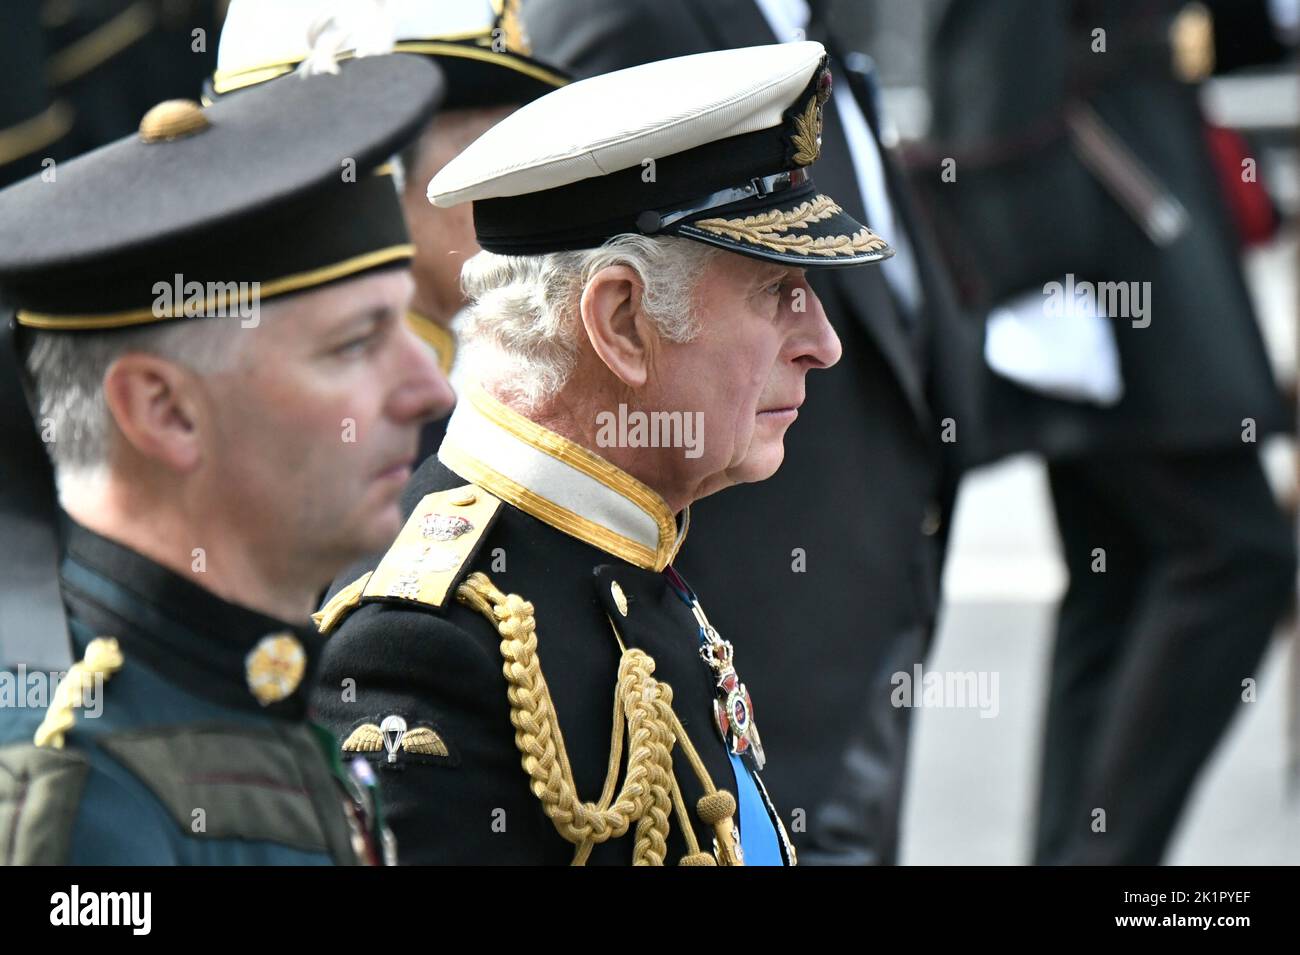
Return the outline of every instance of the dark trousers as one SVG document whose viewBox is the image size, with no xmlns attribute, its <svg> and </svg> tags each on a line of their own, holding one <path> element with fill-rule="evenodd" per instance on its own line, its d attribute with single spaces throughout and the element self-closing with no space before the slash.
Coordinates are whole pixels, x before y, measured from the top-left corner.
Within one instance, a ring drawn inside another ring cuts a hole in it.
<svg viewBox="0 0 1300 955">
<path fill-rule="evenodd" d="M 1243 680 L 1258 678 L 1257 665 L 1294 591 L 1296 556 L 1293 532 L 1272 498 L 1254 444 L 1239 451 L 1094 457 L 1049 465 L 1049 475 L 1070 581 L 1059 615 L 1045 730 L 1035 864 L 1158 864 L 1198 772 L 1233 716 L 1245 706 Z"/>
</svg>

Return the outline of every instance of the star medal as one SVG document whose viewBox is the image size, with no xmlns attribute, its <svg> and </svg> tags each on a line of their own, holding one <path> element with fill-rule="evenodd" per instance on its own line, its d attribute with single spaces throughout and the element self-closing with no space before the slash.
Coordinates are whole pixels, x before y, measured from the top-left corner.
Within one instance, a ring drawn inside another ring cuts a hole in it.
<svg viewBox="0 0 1300 955">
<path fill-rule="evenodd" d="M 716 685 L 713 707 L 716 726 L 724 742 L 730 746 L 732 753 L 741 756 L 751 754 L 757 769 L 762 770 L 766 761 L 760 738 L 753 716 L 753 704 L 747 688 L 740 680 L 733 663 L 734 651 L 730 642 L 723 639 L 707 620 L 699 603 L 696 599 L 691 605 L 704 638 L 700 648 L 701 657 L 714 673 Z"/>
</svg>

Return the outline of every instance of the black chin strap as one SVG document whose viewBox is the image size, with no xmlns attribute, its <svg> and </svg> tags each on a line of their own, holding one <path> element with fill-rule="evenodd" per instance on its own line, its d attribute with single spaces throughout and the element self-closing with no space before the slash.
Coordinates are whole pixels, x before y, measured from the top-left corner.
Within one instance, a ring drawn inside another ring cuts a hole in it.
<svg viewBox="0 0 1300 955">
<path fill-rule="evenodd" d="M 31 416 L 22 387 L 21 355 L 16 338 L 18 330 L 11 314 L 0 316 L 0 668 L 24 664 L 32 668 L 66 670 L 72 661 L 68 627 L 59 584 L 59 514 L 51 464 Z"/>
</svg>

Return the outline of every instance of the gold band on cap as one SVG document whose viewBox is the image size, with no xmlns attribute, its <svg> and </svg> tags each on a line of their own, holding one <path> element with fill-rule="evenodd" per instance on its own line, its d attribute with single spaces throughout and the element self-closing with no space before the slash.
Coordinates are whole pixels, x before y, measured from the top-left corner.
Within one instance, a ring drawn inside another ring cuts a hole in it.
<svg viewBox="0 0 1300 955">
<path fill-rule="evenodd" d="M 390 262 L 413 257 L 415 250 L 413 244 L 403 244 L 367 253 L 330 265 L 258 284 L 258 300 L 298 291 L 327 283 Z M 103 330 L 151 323 L 181 316 L 160 316 L 151 308 L 93 315 L 61 315 L 18 310 L 16 317 L 18 324 L 29 328 L 77 331 L 82 330 Z M 224 303 L 224 296 L 210 296 L 203 304 L 203 311 L 207 312 Z"/>
<path fill-rule="evenodd" d="M 497 52 L 490 49 L 457 42 L 455 37 L 434 39 L 397 41 L 393 52 L 442 56 L 470 59 L 491 63 L 557 87 L 565 85 L 568 81 L 564 76 L 533 63 L 516 58 L 526 55 L 512 50 Z M 277 78 L 293 71 L 302 62 L 302 58 L 265 63 L 237 70 L 214 72 L 212 87 L 217 94 L 222 95 Z M 338 54 L 339 62 L 354 58 L 354 52 L 346 51 Z M 467 34 L 464 39 L 477 39 L 491 34 L 488 30 L 485 34 Z"/>
<path fill-rule="evenodd" d="M 508 50 L 501 52 L 460 44 L 431 40 L 427 40 L 398 42 L 394 51 L 465 58 L 493 63 L 558 87 L 567 84 L 567 79 L 553 71 L 527 61 L 511 58 L 527 55 Z"/>
</svg>

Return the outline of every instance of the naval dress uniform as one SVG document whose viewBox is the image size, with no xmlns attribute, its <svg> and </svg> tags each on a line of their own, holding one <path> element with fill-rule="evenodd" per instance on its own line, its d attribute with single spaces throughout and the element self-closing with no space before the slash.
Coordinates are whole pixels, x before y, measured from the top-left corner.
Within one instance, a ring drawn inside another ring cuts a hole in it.
<svg viewBox="0 0 1300 955">
<path fill-rule="evenodd" d="M 348 755 L 368 754 L 380 772 L 385 817 L 402 843 L 402 861 L 425 863 L 791 864 L 794 858 L 781 818 L 761 780 L 766 754 L 758 731 L 763 712 L 744 684 L 745 634 L 720 634 L 707 618 L 708 595 L 698 595 L 672 564 L 688 538 L 689 508 L 674 515 L 659 494 L 591 450 L 546 429 L 479 386 L 462 394 L 436 458 L 419 468 L 405 494 L 406 525 L 387 553 L 341 576 L 317 619 L 329 636 L 315 704 Z M 748 256 L 806 267 L 860 265 L 888 257 L 889 246 L 814 187 L 811 177 L 830 81 L 821 44 L 805 43 L 727 51 L 655 63 L 571 84 L 520 109 L 481 137 L 433 179 L 428 195 L 439 206 L 472 200 L 478 241 L 489 252 L 518 255 L 590 248 L 623 233 L 684 237 Z M 658 175 L 643 177 L 645 158 L 654 158 Z"/>
<path fill-rule="evenodd" d="M 688 586 L 669 564 L 686 538 L 689 511 L 678 521 L 655 492 L 589 451 L 539 426 L 477 389 L 461 396 L 438 455 L 421 466 L 405 492 L 406 527 L 384 559 L 339 591 L 321 612 L 322 628 L 333 632 L 316 699 L 319 714 L 342 741 L 342 755 L 370 752 L 380 764 L 386 817 L 400 839 L 402 862 L 568 863 L 588 839 L 591 863 L 676 862 L 689 852 L 679 821 L 641 843 L 632 778 L 657 787 L 648 818 L 668 821 L 674 812 L 667 772 L 674 770 L 696 843 L 711 852 L 718 828 L 702 823 L 695 811 L 700 800 L 723 789 L 734 802 L 746 861 L 789 861 L 783 830 L 756 771 L 761 740 L 752 731 L 733 757 L 718 737 L 712 706 L 723 674 L 703 661 L 722 640 L 712 638 Z M 729 714 L 744 733 L 751 727 L 747 692 L 737 680 Z M 634 734 L 625 749 L 626 774 L 611 740 L 611 713 L 624 710 L 616 732 Z M 621 786 L 604 810 L 590 804 L 621 774 Z M 637 825 L 637 856 L 617 837 L 631 824 Z M 693 744 L 703 771 L 682 753 Z M 674 753 L 658 748 L 680 733 Z M 385 738 L 383 727 L 395 723 L 404 730 Z M 681 729 L 663 711 L 678 713 Z M 355 699 L 345 692 L 355 680 Z"/>
<path fill-rule="evenodd" d="M 314 627 L 276 620 L 226 599 L 56 512 L 46 457 L 19 388 L 20 362 L 30 330 L 71 335 L 165 321 L 237 321 L 239 303 L 207 295 L 195 317 L 178 303 L 159 306 L 155 284 L 175 276 L 259 289 L 264 300 L 382 269 L 403 268 L 412 254 L 396 193 L 382 164 L 422 126 L 436 105 L 442 81 L 435 68 L 410 56 L 384 56 L 346 64 L 338 74 L 306 76 L 209 107 L 174 100 L 149 111 L 137 134 L 60 166 L 57 185 L 32 178 L 0 192 L 0 299 L 7 303 L 0 367 L 7 463 L 20 462 L 0 487 L 0 650 L 0 689 L 15 696 L 0 708 L 0 864 L 350 864 L 393 859 L 395 848 L 379 822 L 372 775 L 364 765 L 344 771 L 333 739 L 308 720 L 307 704 L 322 641 Z M 362 171 L 353 183 L 338 174 L 345 157 Z M 395 85 L 409 92 L 398 104 L 387 95 Z"/>
</svg>

